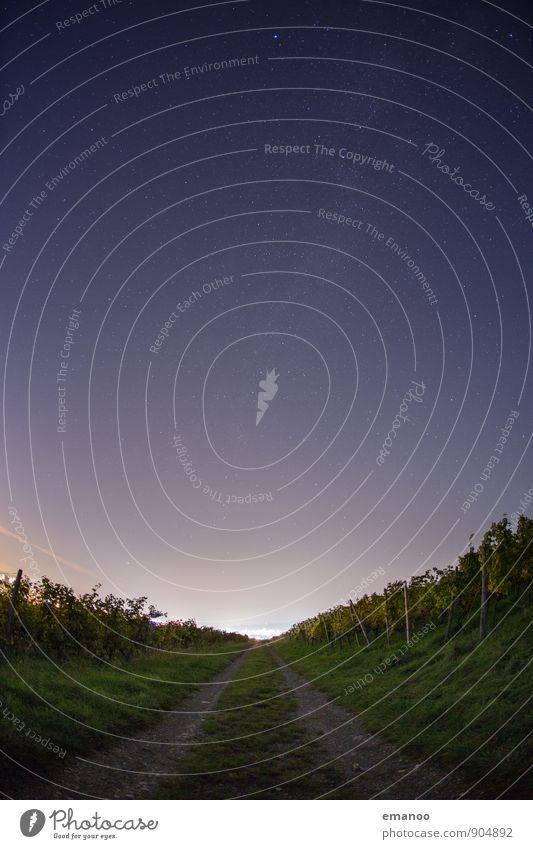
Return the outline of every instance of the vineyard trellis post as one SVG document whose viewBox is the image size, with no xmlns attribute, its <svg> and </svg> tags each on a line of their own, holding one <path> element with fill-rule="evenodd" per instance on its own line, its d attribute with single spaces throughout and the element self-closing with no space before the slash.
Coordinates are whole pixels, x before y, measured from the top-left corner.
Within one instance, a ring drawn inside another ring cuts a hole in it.
<svg viewBox="0 0 533 849">
<path fill-rule="evenodd" d="M 486 633 L 487 605 L 488 605 L 488 574 L 487 567 L 486 544 L 482 542 L 481 551 L 481 558 L 482 562 L 481 569 L 481 593 L 480 616 L 480 628 L 479 630 L 480 640 L 484 640 Z"/>
<path fill-rule="evenodd" d="M 404 581 L 403 589 L 404 597 L 405 616 L 406 634 L 406 642 L 409 643 L 410 639 L 410 618 L 409 614 L 408 593 L 407 581 Z"/>
<path fill-rule="evenodd" d="M 359 648 L 360 644 L 357 628 L 359 626 L 357 625 L 357 621 L 352 611 L 350 611 L 351 613 L 351 618 L 353 623 L 351 630 L 355 636 L 356 643 Z"/>
<path fill-rule="evenodd" d="M 319 616 L 320 620 L 322 623 L 325 635 L 327 645 L 331 647 L 328 628 L 327 625 L 325 618 L 321 615 Z"/>
<path fill-rule="evenodd" d="M 340 649 L 342 649 L 342 643 L 344 636 L 342 629 L 342 616 L 339 610 L 335 616 L 335 630 L 339 632 L 339 636 L 336 637 L 335 641 Z M 337 628 L 338 625 L 338 630 Z"/>
<path fill-rule="evenodd" d="M 352 617 L 358 624 L 366 641 L 367 645 L 371 645 L 365 629 L 364 625 L 362 621 L 358 615 L 354 605 L 351 599 L 349 603 Z"/>
<path fill-rule="evenodd" d="M 389 625 L 388 618 L 388 612 L 387 605 L 388 597 L 386 588 L 384 588 L 384 603 L 385 625 L 386 633 L 387 645 L 390 645 Z"/>
<path fill-rule="evenodd" d="M 451 635 L 453 618 L 455 610 L 456 598 L 455 593 L 458 587 L 459 566 L 456 564 L 454 571 L 454 581 L 453 585 L 452 590 L 453 595 L 449 605 L 447 623 L 445 638 L 445 642 L 447 642 Z"/>
</svg>

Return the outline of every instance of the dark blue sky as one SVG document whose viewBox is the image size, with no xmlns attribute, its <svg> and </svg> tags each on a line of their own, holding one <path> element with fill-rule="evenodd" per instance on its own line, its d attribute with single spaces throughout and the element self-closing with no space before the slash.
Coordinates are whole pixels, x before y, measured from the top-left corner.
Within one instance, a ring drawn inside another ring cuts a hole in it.
<svg viewBox="0 0 533 849">
<path fill-rule="evenodd" d="M 15 507 L 35 556 L 31 577 L 47 574 L 84 590 L 100 580 L 105 591 L 147 596 L 170 615 L 267 633 L 336 603 L 379 567 L 384 570 L 373 586 L 450 562 L 495 519 L 516 513 L 533 480 L 531 458 L 530 281 L 533 212 L 531 90 L 532 35 L 527 3 L 424 3 L 422 10 L 381 2 L 253 2 L 208 4 L 195 9 L 173 2 L 51 3 L 3 3 L 2 162 L 1 313 L 5 413 L 1 565 L 14 572 L 23 554 L 8 508 Z M 259 393 L 264 414 L 256 425 Z"/>
</svg>

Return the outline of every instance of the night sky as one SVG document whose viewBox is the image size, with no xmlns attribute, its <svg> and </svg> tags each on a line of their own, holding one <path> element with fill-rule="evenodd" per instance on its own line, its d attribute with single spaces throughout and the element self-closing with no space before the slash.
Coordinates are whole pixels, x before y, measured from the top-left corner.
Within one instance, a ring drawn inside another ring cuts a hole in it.
<svg viewBox="0 0 533 849">
<path fill-rule="evenodd" d="M 533 481 L 530 281 L 533 210 L 531 142 L 532 32 L 529 2 L 421 2 L 411 7 L 371 0 L 230 2 L 199 5 L 171 2 L 23 2 L 2 3 L 1 329 L 4 396 L 0 568 L 64 581 L 82 592 L 101 581 L 104 592 L 146 597 L 173 616 L 266 635 L 348 598 L 380 566 L 373 588 L 453 560 L 505 512 L 515 518 Z M 24 529 L 32 560 L 14 535 L 13 509 Z"/>
</svg>

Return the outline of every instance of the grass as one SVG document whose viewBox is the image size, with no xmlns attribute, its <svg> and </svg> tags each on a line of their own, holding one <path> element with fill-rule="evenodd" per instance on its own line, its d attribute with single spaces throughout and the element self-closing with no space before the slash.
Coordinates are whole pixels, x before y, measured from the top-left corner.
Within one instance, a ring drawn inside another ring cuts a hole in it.
<svg viewBox="0 0 533 849">
<path fill-rule="evenodd" d="M 210 680 L 236 657 L 238 652 L 249 646 L 224 644 L 218 654 L 196 654 L 187 651 L 178 655 L 155 653 L 134 659 L 122 670 L 91 662 L 74 662 L 55 666 L 43 657 L 13 661 L 10 667 L 6 660 L 1 659 L 2 687 L 0 695 L 0 746 L 4 754 L 0 768 L 1 785 L 8 793 L 19 776 L 28 776 L 13 760 L 43 775 L 54 772 L 70 758 L 116 742 L 115 736 L 156 723 L 161 717 L 160 710 L 176 707 L 203 682 Z"/>
<path fill-rule="evenodd" d="M 324 768 L 307 776 L 299 777 L 327 758 L 316 744 L 284 754 L 290 750 L 303 745 L 312 738 L 300 723 L 282 724 L 294 719 L 297 703 L 292 695 L 275 698 L 287 690 L 285 678 L 266 649 L 262 648 L 251 653 L 239 671 L 240 680 L 227 686 L 216 705 L 217 712 L 203 723 L 201 740 L 179 764 L 181 776 L 162 783 L 158 797 L 165 799 L 225 799 L 243 797 L 266 799 L 304 799 L 315 798 L 329 789 L 336 780 L 331 768 Z"/>
<path fill-rule="evenodd" d="M 311 648 L 295 641 L 283 640 L 275 645 L 280 654 L 318 688 L 359 717 L 365 727 L 402 747 L 417 763 L 430 756 L 447 770 L 459 766 L 468 783 L 480 782 L 476 788 L 488 797 L 528 798 L 531 790 L 522 774 L 531 760 L 531 748 L 526 739 L 531 729 L 527 701 L 531 695 L 529 613 L 524 609 L 506 616 L 502 609 L 498 626 L 480 644 L 474 624 L 445 644 L 443 627 L 431 631 L 402 655 L 403 634 L 392 636 L 390 648 L 382 637 L 370 647 Z M 6 793 L 13 794 L 18 775 L 27 777 L 16 761 L 44 776 L 55 772 L 69 759 L 115 742 L 115 735 L 127 734 L 160 720 L 160 711 L 178 706 L 193 690 L 223 669 L 246 645 L 222 646 L 220 655 L 147 655 L 132 661 L 124 670 L 113 670 L 101 664 L 73 662 L 56 667 L 43 658 L 17 660 L 12 667 L 1 660 L 0 745 L 3 751 L 0 782 Z M 159 798 L 212 799 L 241 797 L 295 799 L 317 798 L 339 782 L 331 766 L 313 771 L 328 758 L 317 744 L 309 745 L 310 733 L 301 722 L 295 722 L 296 700 L 287 690 L 286 680 L 267 649 L 252 650 L 238 672 L 239 678 L 224 690 L 212 715 L 202 725 L 200 745 L 195 745 L 175 769 L 186 774 L 162 784 Z M 374 672 L 380 663 L 386 663 L 382 674 Z"/>
<path fill-rule="evenodd" d="M 524 610 L 504 618 L 480 645 L 474 624 L 445 645 L 443 627 L 430 631 L 412 648 L 399 656 L 398 651 L 404 642 L 404 635 L 395 636 L 388 647 L 384 638 L 369 647 L 311 648 L 295 641 L 282 640 L 276 647 L 280 654 L 319 689 L 358 716 L 368 730 L 379 733 L 397 745 L 406 744 L 405 751 L 418 761 L 435 753 L 435 762 L 449 769 L 459 765 L 469 783 L 480 781 L 479 786 L 490 799 L 506 792 L 509 798 L 522 798 L 532 791 L 525 778 L 517 781 L 531 761 L 531 747 L 525 738 L 531 731 L 530 709 L 526 703 L 531 694 L 531 675 L 528 667 L 531 657 L 531 632 L 523 633 L 531 623 L 531 616 Z M 396 653 L 399 659 L 390 663 L 383 673 L 374 673 L 375 668 Z"/>
</svg>

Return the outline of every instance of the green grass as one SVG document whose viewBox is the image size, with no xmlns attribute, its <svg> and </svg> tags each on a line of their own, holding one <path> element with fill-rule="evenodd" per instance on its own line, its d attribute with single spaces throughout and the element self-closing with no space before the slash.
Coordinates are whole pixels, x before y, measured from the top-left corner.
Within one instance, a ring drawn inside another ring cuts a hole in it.
<svg viewBox="0 0 533 849">
<path fill-rule="evenodd" d="M 178 655 L 152 653 L 133 660 L 122 670 L 91 662 L 74 662 L 55 666 L 43 657 L 14 661 L 11 668 L 5 660 L 0 661 L 2 684 L 0 695 L 0 748 L 12 759 L 41 774 L 54 772 L 71 757 L 117 742 L 113 734 L 121 734 L 150 725 L 163 718 L 159 710 L 176 707 L 202 683 L 210 680 L 248 646 L 244 644 L 224 644 L 217 654 L 196 654 L 187 651 Z M 1 787 L 10 787 L 19 775 L 26 775 L 3 754 L 0 769 Z M 41 745 L 36 735 L 58 747 L 56 752 Z"/>
<path fill-rule="evenodd" d="M 182 775 L 162 783 L 158 796 L 165 799 L 225 799 L 246 796 L 263 799 L 287 799 L 314 798 L 327 791 L 335 783 L 335 775 L 329 767 L 303 777 L 299 777 L 327 758 L 316 744 L 284 754 L 310 740 L 310 736 L 300 723 L 282 725 L 295 717 L 296 701 L 292 695 L 274 698 L 288 689 L 285 678 L 266 649 L 258 649 L 248 657 L 239 671 L 240 680 L 226 687 L 216 705 L 216 710 L 224 710 L 203 722 L 201 740 L 176 767 Z"/>
<path fill-rule="evenodd" d="M 532 620 L 526 609 L 505 617 L 500 610 L 500 625 L 480 645 L 474 625 L 445 644 L 443 627 L 429 633 L 379 675 L 372 671 L 401 648 L 403 635 L 394 635 L 389 649 L 383 639 L 373 646 L 311 649 L 295 641 L 283 640 L 275 645 L 280 654 L 318 688 L 359 717 L 366 728 L 405 748 L 417 762 L 439 750 L 435 760 L 448 769 L 459 764 L 469 783 L 480 780 L 483 793 L 493 798 L 504 792 L 531 762 L 531 748 L 525 739 L 531 729 L 530 710 L 524 704 L 531 695 L 531 638 L 522 633 Z M 15 661 L 13 670 L 1 660 L 0 747 L 8 756 L 43 775 L 54 773 L 70 758 L 116 742 L 114 734 L 127 734 L 161 719 L 160 711 L 178 706 L 200 683 L 210 680 L 237 655 L 227 653 L 247 646 L 223 646 L 219 655 L 185 653 L 173 656 L 154 654 L 133 660 L 123 671 L 98 664 L 72 662 L 57 668 L 44 658 Z M 161 798 L 317 798 L 339 781 L 330 767 L 301 776 L 329 758 L 316 745 L 306 746 L 310 734 L 300 722 L 294 723 L 296 703 L 292 695 L 276 698 L 288 688 L 284 678 L 266 648 L 251 651 L 238 673 L 240 679 L 225 688 L 212 716 L 203 723 L 201 742 L 175 768 L 188 775 L 168 781 L 161 789 Z M 17 780 L 17 767 L 5 756 L 0 767 L 0 786 L 11 793 Z M 28 728 L 66 753 L 64 759 L 27 736 Z M 523 798 L 530 793 L 526 778 L 510 789 L 509 798 Z M 358 688 L 353 684 L 369 673 L 372 679 Z"/>
<path fill-rule="evenodd" d="M 469 630 L 445 644 L 443 627 L 431 631 L 380 675 L 372 671 L 401 647 L 404 636 L 394 636 L 389 649 L 384 638 L 371 647 L 322 648 L 316 651 L 295 641 L 283 640 L 276 647 L 280 654 L 317 687 L 359 717 L 368 730 L 379 733 L 395 744 L 407 744 L 406 752 L 418 760 L 440 750 L 435 761 L 449 769 L 465 760 L 462 769 L 469 783 L 480 780 L 483 792 L 494 798 L 515 782 L 531 761 L 531 746 L 524 739 L 531 731 L 531 708 L 524 704 L 531 694 L 531 667 L 526 668 L 531 658 L 531 631 L 519 636 L 531 623 L 531 613 L 523 610 L 508 616 L 480 645 L 473 622 Z M 528 791 L 525 778 L 509 790 L 509 798 L 522 798 Z M 353 685 L 369 674 L 373 677 L 359 687 Z"/>
</svg>

